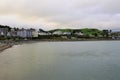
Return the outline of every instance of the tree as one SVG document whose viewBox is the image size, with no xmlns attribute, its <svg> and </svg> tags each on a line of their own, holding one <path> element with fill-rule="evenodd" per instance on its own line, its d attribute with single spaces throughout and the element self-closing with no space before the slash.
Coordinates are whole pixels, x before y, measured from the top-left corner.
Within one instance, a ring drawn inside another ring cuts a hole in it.
<svg viewBox="0 0 120 80">
<path fill-rule="evenodd" d="M 103 30 L 103 36 L 105 37 L 109 37 L 109 30 Z"/>
</svg>

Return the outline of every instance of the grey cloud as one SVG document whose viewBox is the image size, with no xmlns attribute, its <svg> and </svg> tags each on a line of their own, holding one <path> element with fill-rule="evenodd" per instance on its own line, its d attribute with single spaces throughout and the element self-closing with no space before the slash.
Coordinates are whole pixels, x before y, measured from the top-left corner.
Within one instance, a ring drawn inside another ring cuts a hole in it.
<svg viewBox="0 0 120 80">
<path fill-rule="evenodd" d="M 85 27 L 89 27 L 104 28 L 118 28 L 120 25 L 119 23 L 120 19 L 120 12 L 119 7 L 120 7 L 119 3 L 120 1 L 118 0 L 3 0 L 6 2 L 1 2 L 0 5 L 0 15 L 11 14 L 16 14 L 22 17 L 24 18 L 22 19 L 27 19 L 29 22 L 29 18 L 34 17 L 37 19 L 44 19 L 46 22 L 51 23 L 59 23 L 59 26 L 57 27 L 64 26 L 72 28 L 81 28 L 82 26 Z M 37 25 L 41 25 L 41 23 Z"/>
<path fill-rule="evenodd" d="M 104 13 L 113 14 L 115 14 L 120 13 L 120 8 L 119 10 L 120 4 L 119 6 L 120 0 L 109 0 L 108 2 L 104 3 L 103 7 L 102 5 L 103 11 Z"/>
</svg>

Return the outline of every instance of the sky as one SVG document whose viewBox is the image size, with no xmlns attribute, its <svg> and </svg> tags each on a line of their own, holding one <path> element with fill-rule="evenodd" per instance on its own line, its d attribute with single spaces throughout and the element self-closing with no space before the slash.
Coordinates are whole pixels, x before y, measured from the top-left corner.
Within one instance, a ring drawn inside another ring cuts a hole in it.
<svg viewBox="0 0 120 80">
<path fill-rule="evenodd" d="M 31 28 L 29 27 L 38 28 L 36 29 L 41 28 L 47 30 L 61 28 L 71 28 L 75 29 L 80 28 L 89 28 L 108 29 L 120 29 L 120 4 L 119 6 L 120 0 L 0 0 L 0 24 L 3 25 L 8 25 L 12 27 L 20 27 Z"/>
</svg>

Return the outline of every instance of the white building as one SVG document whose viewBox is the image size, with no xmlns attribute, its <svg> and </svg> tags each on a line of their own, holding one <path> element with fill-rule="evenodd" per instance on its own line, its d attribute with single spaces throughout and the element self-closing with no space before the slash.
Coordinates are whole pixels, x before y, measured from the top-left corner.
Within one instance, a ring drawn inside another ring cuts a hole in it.
<svg viewBox="0 0 120 80">
<path fill-rule="evenodd" d="M 0 28 L 0 36 L 7 36 L 8 30 L 8 28 Z"/>
<path fill-rule="evenodd" d="M 11 32 L 8 32 L 7 35 L 9 37 L 11 37 Z"/>
<path fill-rule="evenodd" d="M 54 34 L 52 35 L 63 35 L 62 31 L 56 31 L 52 33 Z"/>
<path fill-rule="evenodd" d="M 16 37 L 17 35 L 17 31 L 13 28 L 12 27 L 10 34 L 12 37 Z"/>
<path fill-rule="evenodd" d="M 63 35 L 71 35 L 71 32 L 63 32 Z"/>
<path fill-rule="evenodd" d="M 75 32 L 74 34 L 79 36 L 83 36 L 84 34 L 80 32 Z"/>
<path fill-rule="evenodd" d="M 37 34 L 42 35 L 48 35 L 48 33 L 44 32 L 40 32 Z"/>
<path fill-rule="evenodd" d="M 26 38 L 27 37 L 27 33 L 25 29 L 19 29 L 17 32 L 17 36 L 19 37 Z"/>
<path fill-rule="evenodd" d="M 17 36 L 20 37 L 24 38 L 28 38 L 32 37 L 32 30 L 28 29 L 19 29 L 17 32 Z"/>
<path fill-rule="evenodd" d="M 32 37 L 38 37 L 38 32 L 36 31 L 32 31 Z"/>
</svg>

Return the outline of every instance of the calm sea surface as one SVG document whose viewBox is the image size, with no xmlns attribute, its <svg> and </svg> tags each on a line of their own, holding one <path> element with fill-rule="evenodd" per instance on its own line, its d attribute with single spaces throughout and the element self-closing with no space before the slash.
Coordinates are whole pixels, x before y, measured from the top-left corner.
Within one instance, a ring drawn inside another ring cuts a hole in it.
<svg viewBox="0 0 120 80">
<path fill-rule="evenodd" d="M 0 53 L 0 80 L 120 80 L 120 41 L 92 41 L 88 42 L 85 41 L 81 42 L 41 42 L 28 44 L 16 45 Z"/>
</svg>

